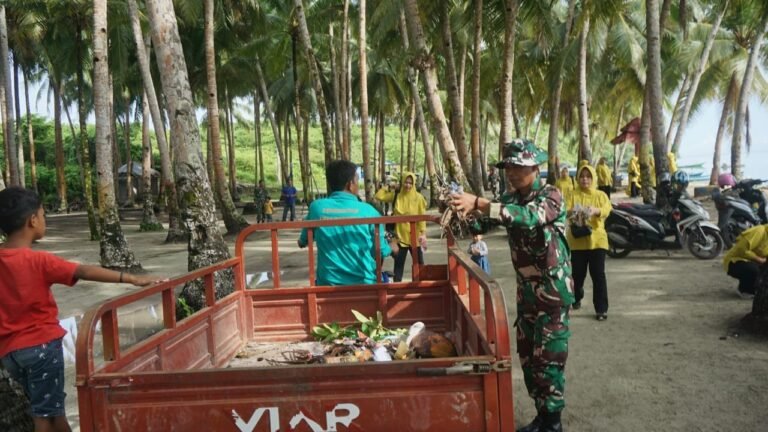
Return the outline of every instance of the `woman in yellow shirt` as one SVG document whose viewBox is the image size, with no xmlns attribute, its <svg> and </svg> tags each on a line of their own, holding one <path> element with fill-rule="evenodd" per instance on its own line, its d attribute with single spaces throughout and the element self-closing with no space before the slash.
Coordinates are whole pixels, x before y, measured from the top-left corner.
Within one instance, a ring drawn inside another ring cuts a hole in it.
<svg viewBox="0 0 768 432">
<path fill-rule="evenodd" d="M 628 174 L 628 188 L 627 192 L 630 197 L 637 197 L 640 193 L 640 172 L 639 159 L 637 154 L 630 159 L 627 170 Z"/>
<path fill-rule="evenodd" d="M 570 222 L 567 234 L 567 240 L 571 250 L 571 256 L 573 271 L 575 298 L 574 309 L 579 309 L 584 295 L 583 287 L 588 270 L 593 283 L 593 303 L 597 320 L 602 321 L 607 320 L 608 304 L 607 282 L 605 274 L 605 264 L 608 241 L 607 233 L 604 227 L 604 222 L 612 208 L 610 200 L 605 193 L 597 189 L 596 182 L 597 174 L 590 165 L 579 168 L 577 175 L 578 185 L 566 200 L 569 218 L 572 221 L 580 216 L 585 216 L 586 220 L 584 226 L 588 226 L 591 231 L 589 234 L 583 233 L 575 235 L 574 222 Z"/>
<path fill-rule="evenodd" d="M 603 191 L 608 197 L 610 200 L 612 185 L 613 187 L 613 180 L 612 173 L 606 162 L 605 158 L 601 157 L 596 168 L 597 176 L 597 182 L 598 190 Z"/>
<path fill-rule="evenodd" d="M 562 196 L 566 197 L 572 193 L 574 189 L 574 183 L 572 179 L 569 174 L 569 170 L 567 166 L 563 166 L 560 171 L 558 179 L 556 181 L 555 185 L 560 191 Z"/>
<path fill-rule="evenodd" d="M 734 245 L 726 254 L 723 261 L 725 269 L 728 275 L 739 280 L 738 290 L 742 297 L 753 296 L 755 293 L 755 287 L 760 271 L 760 266 L 766 264 L 766 257 L 768 257 L 768 225 L 764 224 L 750 228 L 739 235 Z"/>
<path fill-rule="evenodd" d="M 416 177 L 414 173 L 405 172 L 401 187 L 397 190 L 392 190 L 388 187 L 382 188 L 376 193 L 375 198 L 382 202 L 393 204 L 393 215 L 421 215 L 426 213 L 426 199 L 415 189 Z M 411 248 L 410 223 L 401 223 L 396 225 L 395 232 L 398 239 L 399 251 L 394 258 L 394 282 L 401 282 L 404 270 L 405 260 Z M 426 222 L 418 222 L 416 226 L 418 238 L 418 262 L 420 266 L 424 264 L 422 248 L 426 246 Z"/>
</svg>

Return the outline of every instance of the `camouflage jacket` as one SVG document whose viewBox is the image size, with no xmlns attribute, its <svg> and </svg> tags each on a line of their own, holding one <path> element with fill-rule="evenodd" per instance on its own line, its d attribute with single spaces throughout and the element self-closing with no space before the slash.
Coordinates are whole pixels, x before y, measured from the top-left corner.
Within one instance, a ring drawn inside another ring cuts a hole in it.
<svg viewBox="0 0 768 432">
<path fill-rule="evenodd" d="M 518 303 L 535 303 L 539 309 L 549 307 L 566 307 L 574 302 L 571 274 L 570 252 L 565 238 L 566 208 L 560 191 L 552 185 L 542 185 L 541 179 L 537 179 L 528 195 L 522 196 L 516 192 L 505 194 L 501 199 L 502 204 L 500 215 L 503 224 L 507 229 L 512 261 L 516 271 L 518 287 Z"/>
<path fill-rule="evenodd" d="M 257 187 L 254 192 L 254 201 L 258 208 L 262 209 L 264 204 L 267 200 L 267 198 L 268 194 L 266 189 Z"/>
</svg>

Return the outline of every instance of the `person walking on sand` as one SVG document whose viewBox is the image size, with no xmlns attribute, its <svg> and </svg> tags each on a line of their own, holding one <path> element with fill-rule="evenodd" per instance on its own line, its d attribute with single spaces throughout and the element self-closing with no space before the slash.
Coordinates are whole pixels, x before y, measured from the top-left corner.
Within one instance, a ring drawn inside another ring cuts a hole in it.
<svg viewBox="0 0 768 432">
<path fill-rule="evenodd" d="M 30 402 L 35 431 L 71 432 L 65 410 L 65 382 L 62 340 L 66 332 L 59 323 L 57 306 L 50 286 L 57 284 L 72 286 L 79 280 L 85 280 L 112 283 L 126 283 L 138 286 L 145 286 L 160 281 L 155 277 L 140 276 L 67 261 L 50 253 L 31 249 L 32 244 L 46 235 L 45 211 L 37 193 L 18 187 L 11 187 L 0 192 L 0 231 L 8 237 L 0 247 L 0 336 L 0 362 L 14 380 L 20 383 Z"/>
<path fill-rule="evenodd" d="M 563 432 L 561 413 L 565 405 L 565 380 L 564 369 L 568 355 L 569 325 L 569 309 L 574 300 L 569 247 L 565 240 L 566 209 L 561 193 L 557 188 L 543 183 L 540 177 L 539 165 L 547 162 L 547 154 L 528 140 L 517 139 L 503 146 L 503 159 L 497 166 L 505 170 L 505 176 L 515 191 L 502 196 L 501 204 L 492 204 L 489 200 L 466 193 L 454 195 L 453 204 L 457 211 L 465 213 L 477 210 L 485 214 L 498 215 L 507 230 L 512 258 L 517 277 L 517 347 L 526 387 L 530 396 L 534 399 L 537 415 L 531 423 L 517 430 L 519 432 Z"/>
<path fill-rule="evenodd" d="M 575 296 L 575 302 L 572 309 L 579 309 L 584 295 L 584 284 L 588 270 L 593 284 L 593 304 L 598 321 L 606 321 L 608 314 L 608 294 L 605 267 L 606 254 L 608 249 L 608 240 L 607 233 L 604 227 L 604 222 L 612 210 L 610 200 L 605 193 L 597 189 L 594 178 L 598 176 L 591 166 L 587 165 L 580 168 L 577 175 L 578 185 L 567 199 L 567 210 L 571 222 L 567 234 L 567 240 L 571 250 Z"/>
</svg>

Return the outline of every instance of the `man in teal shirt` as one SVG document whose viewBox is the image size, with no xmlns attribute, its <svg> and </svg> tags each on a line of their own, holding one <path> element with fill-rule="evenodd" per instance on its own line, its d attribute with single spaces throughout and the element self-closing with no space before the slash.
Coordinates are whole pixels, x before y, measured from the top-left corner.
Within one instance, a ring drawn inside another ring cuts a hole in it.
<svg viewBox="0 0 768 432">
<path fill-rule="evenodd" d="M 362 225 L 331 226 L 314 228 L 314 240 L 318 252 L 316 282 L 318 286 L 371 284 L 376 283 L 376 258 L 383 259 L 393 253 L 393 248 L 397 248 L 396 244 L 391 245 L 386 242 L 384 224 L 379 225 L 380 257 L 375 257 L 375 228 L 372 224 Z M 380 217 L 380 213 L 371 205 L 361 201 L 358 196 L 359 182 L 356 165 L 347 160 L 335 160 L 326 167 L 326 177 L 330 195 L 326 198 L 311 202 L 306 220 L 314 220 Z M 298 243 L 299 247 L 303 248 L 307 246 L 307 229 L 303 228 Z"/>
</svg>

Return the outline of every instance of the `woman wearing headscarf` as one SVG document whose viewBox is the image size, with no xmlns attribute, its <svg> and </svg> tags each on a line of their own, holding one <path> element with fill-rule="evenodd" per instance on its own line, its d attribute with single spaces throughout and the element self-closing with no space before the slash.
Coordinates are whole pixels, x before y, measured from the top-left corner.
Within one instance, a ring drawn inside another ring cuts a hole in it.
<svg viewBox="0 0 768 432">
<path fill-rule="evenodd" d="M 577 173 L 577 185 L 571 195 L 567 199 L 567 206 L 570 223 L 567 233 L 567 240 L 571 250 L 575 295 L 574 309 L 579 309 L 581 305 L 581 300 L 584 296 L 584 284 L 588 270 L 593 283 L 593 302 L 597 320 L 602 321 L 607 320 L 608 302 L 607 283 L 605 273 L 605 260 L 608 247 L 608 237 L 603 224 L 612 209 L 610 200 L 605 193 L 597 189 L 596 184 L 597 175 L 593 167 L 587 165 L 580 168 Z"/>
<path fill-rule="evenodd" d="M 675 154 L 672 152 L 668 152 L 670 153 L 667 153 L 668 164 L 669 174 L 671 175 L 678 170 Z"/>
<path fill-rule="evenodd" d="M 560 191 L 563 197 L 567 197 L 573 191 L 574 187 L 574 183 L 572 179 L 569 174 L 569 170 L 567 166 L 563 165 L 561 168 L 558 179 L 556 180 L 555 185 Z"/>
<path fill-rule="evenodd" d="M 379 201 L 393 203 L 393 215 L 423 215 L 426 211 L 426 199 L 415 189 L 416 177 L 414 173 L 404 172 L 401 187 L 397 190 L 381 189 L 375 196 Z M 395 228 L 395 233 L 398 239 L 399 251 L 395 256 L 394 275 L 394 282 L 401 282 L 403 274 L 406 256 L 411 249 L 411 232 L 409 223 L 398 223 Z M 418 222 L 416 225 L 418 241 L 417 246 L 418 255 L 417 259 L 420 265 L 424 263 L 421 245 L 426 245 L 426 222 Z"/>
<path fill-rule="evenodd" d="M 630 159 L 627 170 L 628 174 L 628 187 L 627 194 L 631 197 L 637 197 L 640 192 L 640 171 L 639 158 L 636 154 Z"/>
<path fill-rule="evenodd" d="M 604 157 L 601 157 L 596 168 L 597 176 L 597 189 L 603 192 L 610 198 L 613 184 L 612 172 L 608 166 Z"/>
</svg>

